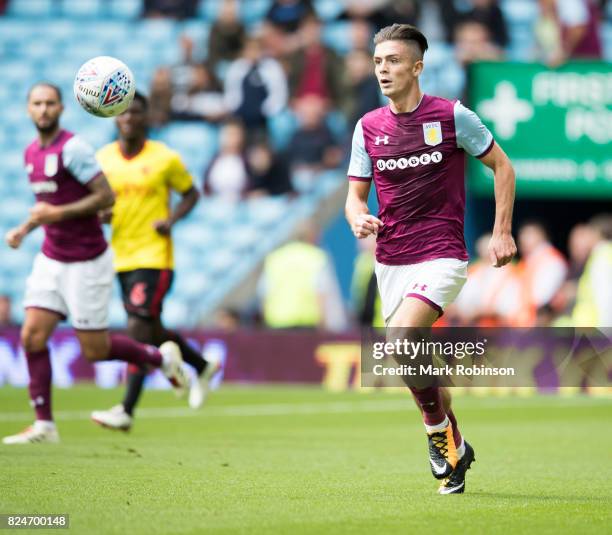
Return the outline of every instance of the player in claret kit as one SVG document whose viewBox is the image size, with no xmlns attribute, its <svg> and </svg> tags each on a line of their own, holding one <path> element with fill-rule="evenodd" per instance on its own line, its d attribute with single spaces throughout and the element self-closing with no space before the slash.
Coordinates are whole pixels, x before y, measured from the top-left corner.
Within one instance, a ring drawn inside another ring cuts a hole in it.
<svg viewBox="0 0 612 535">
<path fill-rule="evenodd" d="M 89 361 L 122 360 L 135 365 L 160 368 L 176 388 L 183 389 L 188 383 L 183 369 L 180 348 L 173 342 L 168 342 L 159 348 L 137 342 L 127 336 L 108 333 L 108 308 L 113 278 L 112 255 L 104 238 L 97 212 L 112 206 L 114 199 L 112 191 L 95 158 L 93 149 L 79 137 L 61 128 L 59 122 L 63 107 L 60 90 L 52 84 L 38 83 L 32 87 L 28 95 L 28 112 L 38 132 L 38 138 L 29 145 L 25 152 L 26 169 L 36 200 L 27 221 L 6 233 L 5 240 L 11 248 L 18 248 L 28 233 L 42 225 L 45 235 L 42 250 L 35 259 L 32 271 L 27 281 L 24 303 L 26 311 L 21 333 L 30 377 L 29 393 L 36 415 L 35 423 L 19 434 L 3 438 L 3 444 L 22 444 L 60 441 L 52 415 L 51 404 L 51 366 L 48 347 L 48 341 L 59 322 L 69 316 L 81 346 L 82 353 Z"/>
<path fill-rule="evenodd" d="M 375 72 L 383 95 L 389 98 L 389 105 L 369 112 L 358 121 L 354 131 L 349 171 L 349 189 L 346 205 L 346 217 L 355 236 L 360 239 L 372 234 L 377 234 L 376 271 L 386 327 L 399 329 L 430 327 L 455 298 L 466 280 L 467 254 L 463 236 L 465 204 L 464 170 L 466 153 L 479 159 L 494 172 L 496 207 L 495 221 L 489 247 L 490 262 L 497 268 L 507 264 L 517 251 L 511 232 L 515 177 L 510 161 L 477 116 L 458 102 L 423 94 L 419 85 L 419 77 L 424 67 L 423 58 L 428 46 L 425 36 L 414 26 L 395 24 L 380 30 L 374 37 L 374 58 Z M 411 391 L 422 413 L 428 438 L 431 470 L 435 478 L 443 480 L 438 491 L 442 494 L 462 493 L 465 488 L 465 474 L 474 459 L 474 450 L 461 436 L 450 403 L 450 391 L 434 386 L 421 388 L 410 386 Z M 367 201 L 373 179 L 379 202 L 378 218 L 368 212 Z"/>
<path fill-rule="evenodd" d="M 116 197 L 110 218 L 115 269 L 118 273 L 125 310 L 128 315 L 128 333 L 139 341 L 158 346 L 168 340 L 176 342 L 180 348 L 184 361 L 192 366 L 199 375 L 190 388 L 189 403 L 192 408 L 201 407 L 207 394 L 209 381 L 219 369 L 220 362 L 208 362 L 176 332 L 164 328 L 161 319 L 163 301 L 170 288 L 174 273 L 171 229 L 176 222 L 192 210 L 199 198 L 191 177 L 178 155 L 162 143 L 148 139 L 148 103 L 145 96 L 137 92 L 129 108 L 116 119 L 120 139 L 98 150 L 97 157 Z M 143 367 L 128 366 L 128 389 L 122 403 L 108 410 L 92 412 L 92 420 L 106 428 L 127 431 L 132 427 L 134 409 L 142 392 L 146 371 Z M 171 211 L 169 202 L 171 190 L 181 194 L 181 199 Z"/>
</svg>

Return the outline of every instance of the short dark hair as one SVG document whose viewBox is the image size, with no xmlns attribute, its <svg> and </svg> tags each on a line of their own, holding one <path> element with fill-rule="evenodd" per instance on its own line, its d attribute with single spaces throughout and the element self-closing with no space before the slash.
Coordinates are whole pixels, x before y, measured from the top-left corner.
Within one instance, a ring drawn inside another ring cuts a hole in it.
<svg viewBox="0 0 612 535">
<path fill-rule="evenodd" d="M 27 96 L 27 100 L 29 101 L 32 91 L 38 87 L 46 87 L 50 88 L 56 92 L 59 102 L 63 102 L 62 92 L 60 88 L 56 85 L 52 83 L 45 81 L 39 81 L 32 85 L 28 91 Z"/>
<path fill-rule="evenodd" d="M 142 104 L 144 109 L 147 110 L 148 108 L 148 101 L 147 97 L 143 94 L 137 91 L 136 91 L 133 98 L 133 101 L 137 101 L 141 103 Z"/>
<path fill-rule="evenodd" d="M 375 35 L 373 39 L 374 44 L 377 45 L 383 42 L 394 40 L 403 41 L 410 45 L 410 44 L 414 43 L 417 45 L 420 52 L 420 59 L 422 59 L 425 52 L 428 48 L 428 43 L 426 38 L 421 31 L 414 26 L 407 24 L 400 24 L 397 23 L 380 29 Z"/>
</svg>

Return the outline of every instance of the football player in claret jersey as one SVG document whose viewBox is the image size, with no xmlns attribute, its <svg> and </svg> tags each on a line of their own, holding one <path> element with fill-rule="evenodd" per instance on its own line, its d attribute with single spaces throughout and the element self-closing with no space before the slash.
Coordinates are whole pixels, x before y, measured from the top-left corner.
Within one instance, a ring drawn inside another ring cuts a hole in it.
<svg viewBox="0 0 612 535">
<path fill-rule="evenodd" d="M 128 333 L 141 342 L 158 345 L 170 340 L 180 347 L 184 360 L 196 370 L 198 377 L 190 389 L 189 402 L 191 407 L 198 408 L 203 404 L 211 377 L 219 370 L 220 362 L 208 362 L 176 332 L 166 329 L 161 322 L 162 304 L 173 280 L 173 246 L 171 238 L 171 227 L 192 210 L 199 197 L 191 176 L 178 155 L 162 143 L 147 138 L 147 98 L 137 92 L 130 107 L 116 119 L 120 139 L 98 150 L 97 157 L 116 197 L 110 218 L 115 269 L 118 273 L 125 310 L 128 314 Z M 93 411 L 92 418 L 95 422 L 110 429 L 128 430 L 132 426 L 134 409 L 142 390 L 147 369 L 130 365 L 128 369 L 128 388 L 122 403 L 106 411 Z M 170 193 L 177 191 L 182 197 L 174 208 L 170 210 Z"/>
<path fill-rule="evenodd" d="M 494 171 L 495 181 L 496 215 L 488 250 L 491 263 L 498 268 L 507 264 L 517 251 L 511 232 L 515 177 L 510 161 L 477 116 L 459 102 L 423 94 L 419 85 L 419 77 L 424 67 L 423 58 L 428 46 L 425 36 L 414 26 L 395 24 L 380 30 L 375 36 L 374 67 L 381 91 L 390 104 L 365 114 L 356 124 L 348 173 L 350 182 L 346 205 L 346 217 L 355 236 L 360 239 L 372 234 L 377 234 L 376 264 L 375 268 L 387 327 L 400 329 L 430 327 L 456 297 L 465 281 L 468 258 L 464 241 L 465 179 L 465 153 L 475 157 Z M 434 477 L 442 480 L 439 489 L 440 494 L 462 493 L 465 488 L 465 474 L 474 459 L 474 450 L 462 437 L 450 404 L 450 392 L 436 386 L 421 388 L 409 386 L 421 411 L 428 437 L 430 465 Z M 378 218 L 368 212 L 367 200 L 373 180 L 380 206 Z"/>
<path fill-rule="evenodd" d="M 39 135 L 25 150 L 26 169 L 36 201 L 26 222 L 8 232 L 4 238 L 10 247 L 18 248 L 27 234 L 42 224 L 45 234 L 42 250 L 35 259 L 32 271 L 27 281 L 24 303 L 26 311 L 21 333 L 30 377 L 29 393 L 36 415 L 36 423 L 19 434 L 3 438 L 4 444 L 21 444 L 60 441 L 53 419 L 51 407 L 51 369 L 48 341 L 59 322 L 69 316 L 81 346 L 82 353 L 89 361 L 123 360 L 135 365 L 160 368 L 175 386 L 182 389 L 189 382 L 181 366 L 182 361 L 179 347 L 172 341 L 158 348 L 137 342 L 126 336 L 108 333 L 108 308 L 113 278 L 112 259 L 97 216 L 98 211 L 112 206 L 114 199 L 112 191 L 96 160 L 93 149 L 78 136 L 60 128 L 59 119 L 63 110 L 60 89 L 48 83 L 37 83 L 28 93 L 28 111 Z"/>
</svg>

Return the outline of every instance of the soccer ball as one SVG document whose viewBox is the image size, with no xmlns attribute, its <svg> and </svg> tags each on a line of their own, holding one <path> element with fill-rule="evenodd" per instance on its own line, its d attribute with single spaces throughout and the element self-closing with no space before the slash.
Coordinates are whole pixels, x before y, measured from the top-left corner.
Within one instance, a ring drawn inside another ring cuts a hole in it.
<svg viewBox="0 0 612 535">
<path fill-rule="evenodd" d="M 135 83 L 133 75 L 129 68 L 118 59 L 108 56 L 99 56 L 88 61 L 81 66 L 76 75 L 73 88 L 75 96 L 80 105 L 89 113 L 99 117 L 112 117 L 120 114 L 125 111 L 132 101 L 135 93 Z"/>
</svg>

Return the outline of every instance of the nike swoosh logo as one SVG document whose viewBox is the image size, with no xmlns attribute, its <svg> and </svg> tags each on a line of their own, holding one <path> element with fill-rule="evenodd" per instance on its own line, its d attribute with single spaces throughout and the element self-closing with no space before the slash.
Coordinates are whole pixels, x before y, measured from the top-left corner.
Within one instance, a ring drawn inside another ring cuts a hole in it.
<svg viewBox="0 0 612 535">
<path fill-rule="evenodd" d="M 459 490 L 464 487 L 464 482 L 459 485 L 451 488 L 445 487 L 439 492 L 442 494 L 448 494 L 453 492 Z"/>
<path fill-rule="evenodd" d="M 446 470 L 446 465 L 438 466 L 434 461 L 430 459 L 430 462 L 435 473 L 439 475 L 443 474 Z"/>
</svg>

